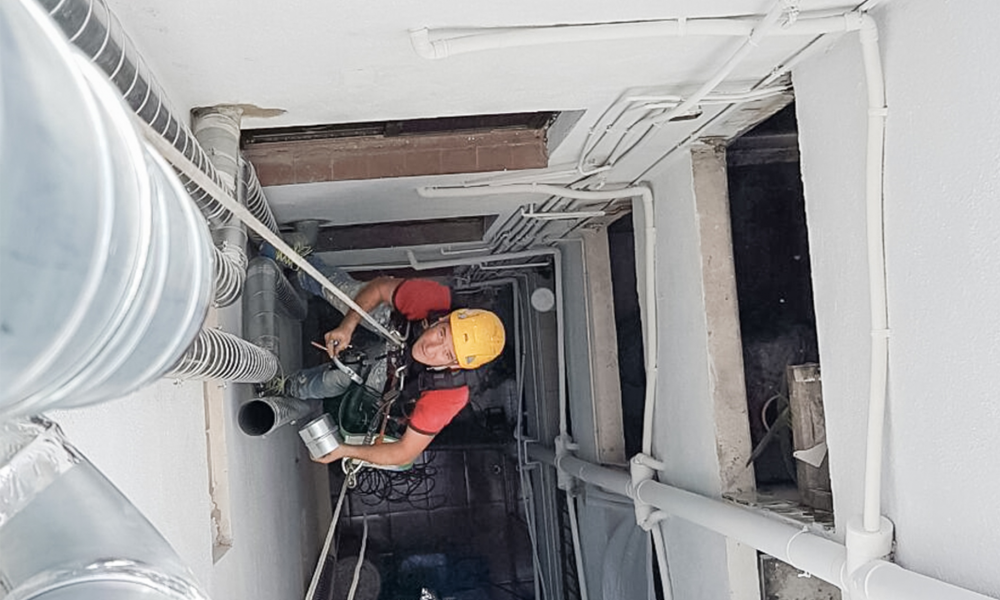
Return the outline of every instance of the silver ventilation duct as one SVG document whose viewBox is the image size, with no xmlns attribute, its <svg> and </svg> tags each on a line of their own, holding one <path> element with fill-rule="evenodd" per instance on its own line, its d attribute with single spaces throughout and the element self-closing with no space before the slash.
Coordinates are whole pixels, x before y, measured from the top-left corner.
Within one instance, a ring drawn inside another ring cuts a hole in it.
<svg viewBox="0 0 1000 600">
<path fill-rule="evenodd" d="M 165 138 L 224 189 L 233 190 L 216 171 L 206 154 L 186 125 L 178 120 L 166 104 L 165 96 L 133 44 L 104 0 L 37 0 L 62 30 L 72 44 L 82 51 L 108 76 L 135 113 Z M 185 187 L 211 224 L 220 224 L 228 221 L 229 213 L 206 193 L 182 178 Z"/>
<path fill-rule="evenodd" d="M 131 109 L 221 187 L 235 195 L 238 171 L 234 169 L 230 179 L 219 172 L 187 126 L 177 118 L 169 107 L 164 94 L 121 25 L 104 0 L 37 0 L 75 46 L 85 53 L 111 80 L 118 89 Z M 217 275 L 218 283 L 231 286 L 219 289 L 215 305 L 225 306 L 236 300 L 241 290 L 231 282 L 242 280 L 247 261 L 234 256 L 234 243 L 229 243 L 220 248 L 224 260 L 216 261 L 216 269 L 227 271 Z M 232 220 L 231 214 L 195 183 L 180 174 L 182 183 L 213 229 L 224 226 Z M 252 202 L 249 206 L 255 217 L 277 230 L 273 215 L 267 205 L 253 171 L 246 176 L 252 179 L 247 187 L 251 192 Z"/>
<path fill-rule="evenodd" d="M 210 239 L 208 229 L 169 166 L 141 143 L 119 94 L 93 65 L 73 52 L 48 18 L 33 3 L 3 2 L 0 23 L 0 232 L 0 362 L 0 417 L 83 405 L 123 396 L 162 376 L 179 359 L 195 337 L 208 310 L 212 292 Z"/>
<path fill-rule="evenodd" d="M 241 156 L 240 161 L 242 182 L 245 193 L 245 205 L 254 215 L 272 231 L 278 233 L 278 226 L 265 197 L 255 170 L 251 162 Z M 251 231 L 250 236 L 256 243 L 260 243 L 261 239 Z"/>
<path fill-rule="evenodd" d="M 303 421 L 320 410 L 322 404 L 318 402 L 311 402 L 289 397 L 267 397 L 250 400 L 239 409 L 238 423 L 243 432 L 251 436 L 264 436 L 283 426 L 294 424 L 299 421 Z"/>
<path fill-rule="evenodd" d="M 193 125 L 195 137 L 208 154 L 217 174 L 224 180 L 226 190 L 236 190 L 237 200 L 243 202 L 247 188 L 242 182 L 239 160 L 239 149 L 241 109 L 234 107 L 214 107 L 194 111 Z M 244 284 L 248 259 L 246 253 L 246 230 L 243 224 L 227 213 L 227 220 L 212 227 L 213 239 L 219 254 L 216 258 L 216 292 L 215 301 L 217 306 L 228 306 L 240 297 Z"/>
<path fill-rule="evenodd" d="M 191 573 L 165 539 L 135 506 L 74 447 L 67 441 L 57 425 L 40 418 L 0 422 L 0 549 L 0 592 L 6 600 L 207 600 Z"/>
</svg>

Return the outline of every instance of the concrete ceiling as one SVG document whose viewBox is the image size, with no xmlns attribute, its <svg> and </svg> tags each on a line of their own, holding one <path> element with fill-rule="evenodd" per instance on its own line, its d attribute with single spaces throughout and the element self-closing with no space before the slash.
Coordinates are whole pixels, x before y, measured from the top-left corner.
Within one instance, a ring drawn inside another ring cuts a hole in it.
<svg viewBox="0 0 1000 600">
<path fill-rule="evenodd" d="M 687 93 L 711 76 L 738 48 L 742 40 L 724 37 L 691 37 L 608 41 L 500 49 L 433 60 L 421 59 L 413 50 L 408 31 L 414 28 L 526 26 L 762 14 L 773 5 L 772 0 L 686 0 L 667 3 L 643 1 L 622 5 L 593 0 L 554 3 L 519 0 L 503 3 L 471 3 L 452 0 L 429 2 L 345 2 L 245 0 L 175 0 L 171 2 L 108 0 L 180 115 L 197 105 L 242 104 L 266 110 L 247 110 L 242 127 L 253 128 L 546 110 L 583 110 L 583 116 L 550 157 L 550 166 L 575 163 L 588 131 L 607 108 L 629 88 L 654 88 L 663 93 Z M 404 178 L 283 186 L 266 190 L 281 222 L 311 217 L 340 224 L 481 214 L 484 205 L 503 215 L 529 199 L 518 198 L 436 201 L 417 198 L 416 185 L 453 185 L 467 178 L 447 176 L 435 178 Z M 809 36 L 766 38 L 724 83 L 732 91 L 748 89 L 810 42 Z M 607 181 L 626 184 L 715 113 L 708 108 L 701 119 L 668 124 L 656 131 L 646 151 L 630 158 L 636 166 L 618 165 Z M 804 1 L 802 9 L 812 11 L 844 6 L 843 0 Z"/>
<path fill-rule="evenodd" d="M 419 58 L 412 48 L 407 30 L 420 27 L 487 27 L 646 20 L 682 16 L 694 17 L 762 14 L 773 3 L 769 0 L 732 0 L 614 3 L 593 0 L 551 3 L 523 0 L 501 3 L 472 3 L 450 0 L 431 2 L 346 2 L 243 0 L 148 2 L 108 0 L 178 109 L 219 104 L 246 104 L 285 112 L 270 117 L 248 116 L 243 125 L 247 128 L 541 110 L 563 110 L 607 106 L 625 87 L 699 83 L 740 44 L 731 38 L 654 39 L 584 43 L 497 50 L 433 61 Z M 768 39 L 734 75 L 734 79 L 752 79 L 764 73 L 804 43 L 803 38 Z M 813 11 L 845 4 L 842 0 L 816 0 L 803 7 Z"/>
</svg>

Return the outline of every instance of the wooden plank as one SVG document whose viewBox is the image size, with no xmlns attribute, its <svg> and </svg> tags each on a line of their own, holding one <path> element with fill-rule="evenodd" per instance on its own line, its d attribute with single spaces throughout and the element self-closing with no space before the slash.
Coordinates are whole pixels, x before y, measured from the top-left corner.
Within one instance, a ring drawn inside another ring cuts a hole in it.
<svg viewBox="0 0 1000 600">
<path fill-rule="evenodd" d="M 790 365 L 786 370 L 789 394 L 791 423 L 795 451 L 806 450 L 826 441 L 824 410 L 823 406 L 820 368 L 818 364 L 811 363 L 800 365 Z M 824 456 L 823 461 L 819 467 L 815 467 L 801 460 L 796 460 L 796 467 L 799 490 L 803 504 L 819 509 L 829 511 L 833 509 L 828 456 Z"/>
</svg>

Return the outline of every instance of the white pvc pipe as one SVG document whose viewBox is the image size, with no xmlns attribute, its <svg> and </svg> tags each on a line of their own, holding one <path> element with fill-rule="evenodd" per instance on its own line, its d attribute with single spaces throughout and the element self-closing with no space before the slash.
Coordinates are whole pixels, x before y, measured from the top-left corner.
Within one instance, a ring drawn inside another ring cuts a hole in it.
<svg viewBox="0 0 1000 600">
<path fill-rule="evenodd" d="M 480 28 L 464 30 L 458 32 L 445 30 L 431 32 L 427 27 L 410 30 L 411 42 L 416 53 L 424 59 L 440 59 L 459 54 L 505 48 L 567 43 L 659 37 L 702 36 L 740 37 L 750 35 L 759 22 L 758 18 L 742 17 L 691 19 L 683 17 L 676 19 L 649 21 L 505 28 Z M 800 16 L 793 24 L 775 30 L 772 35 L 804 36 L 850 30 L 854 24 L 843 17 L 827 17 L 811 18 L 806 14 Z"/>
<path fill-rule="evenodd" d="M 870 600 L 983 600 L 986 596 L 905 569 L 895 564 L 880 560 L 875 560 L 853 573 L 851 584 L 863 598 Z"/>
<path fill-rule="evenodd" d="M 650 454 L 657 371 L 657 315 L 655 280 L 655 251 L 656 243 L 653 199 L 652 192 L 648 187 L 640 185 L 617 190 L 586 191 L 545 184 L 515 184 L 500 186 L 489 186 L 470 188 L 417 188 L 419 196 L 430 198 L 484 196 L 503 194 L 542 194 L 588 201 L 603 201 L 630 197 L 639 199 L 643 206 L 644 220 L 645 319 L 644 326 L 644 348 L 646 359 L 646 390 L 644 404 L 642 446 L 644 454 Z M 560 432 L 566 434 L 565 411 L 565 390 L 561 391 Z M 557 307 L 562 307 L 560 266 L 557 270 Z M 560 311 L 556 314 L 560 321 L 559 343 L 563 344 Z M 477 264 L 480 260 L 473 258 L 474 262 L 461 264 Z M 561 373 L 564 364 L 560 358 Z M 561 375 L 560 385 L 564 386 Z"/>
<path fill-rule="evenodd" d="M 666 540 L 662 528 L 656 525 L 650 532 L 654 546 L 654 551 L 660 575 L 661 585 L 664 600 L 673 600 L 673 592 L 668 568 Z"/>
<path fill-rule="evenodd" d="M 701 101 L 729 76 L 739 63 L 759 45 L 759 41 L 772 30 L 774 26 L 782 15 L 784 4 L 783 0 L 777 0 L 763 18 L 753 28 L 738 50 L 706 81 L 693 93 L 682 102 L 664 113 L 656 116 L 640 120 L 629 127 L 633 130 L 638 127 L 648 127 L 667 122 L 696 108 Z M 631 144 L 621 154 L 614 150 L 607 160 L 608 164 L 614 164 L 629 153 L 637 144 Z"/>
<path fill-rule="evenodd" d="M 656 508 L 759 550 L 834 585 L 873 600 L 931 599 L 952 598 L 959 600 L 987 600 L 986 596 L 913 572 L 882 560 L 871 560 L 848 575 L 847 549 L 837 542 L 809 531 L 803 527 L 780 521 L 763 513 L 728 502 L 702 496 L 650 479 L 635 481 L 625 471 L 599 466 L 569 455 L 557 456 L 554 450 L 533 445 L 528 447 L 528 453 L 534 459 L 551 465 L 583 481 Z"/>
<path fill-rule="evenodd" d="M 552 449 L 537 445 L 528 446 L 528 455 L 535 460 L 549 464 L 578 479 L 606 490 L 626 497 L 633 498 L 634 494 L 629 473 L 620 469 L 610 468 L 599 465 L 580 459 L 568 454 L 557 455 Z"/>
<path fill-rule="evenodd" d="M 880 520 L 881 480 L 888 359 L 888 326 L 883 228 L 883 193 L 884 129 L 886 113 L 884 82 L 879 52 L 877 26 L 870 16 L 864 15 L 862 28 L 859 33 L 865 70 L 868 101 L 868 120 L 866 177 L 867 237 L 871 319 L 871 351 L 870 394 L 868 418 L 863 523 L 865 531 L 878 532 Z"/>
<path fill-rule="evenodd" d="M 671 514 L 751 546 L 842 588 L 842 570 L 846 561 L 846 551 L 843 546 L 831 540 L 805 531 L 802 527 L 784 523 L 742 507 L 722 501 L 701 496 L 648 479 L 636 485 L 635 496 L 637 500 L 664 510 Z"/>
</svg>

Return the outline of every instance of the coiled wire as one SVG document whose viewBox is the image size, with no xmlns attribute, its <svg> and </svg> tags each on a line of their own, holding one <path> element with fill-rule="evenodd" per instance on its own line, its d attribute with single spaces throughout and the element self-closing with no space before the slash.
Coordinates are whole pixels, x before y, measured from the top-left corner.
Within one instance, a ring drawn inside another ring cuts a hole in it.
<svg viewBox="0 0 1000 600">
<path fill-rule="evenodd" d="M 438 469 L 432 463 L 436 454 L 428 451 L 424 453 L 423 462 L 413 464 L 408 470 L 396 471 L 368 467 L 360 469 L 356 474 L 357 485 L 352 492 L 359 495 L 361 502 L 369 506 L 375 506 L 385 502 L 408 503 L 415 508 L 437 508 L 444 505 L 445 499 L 443 495 L 433 495 Z"/>
</svg>

